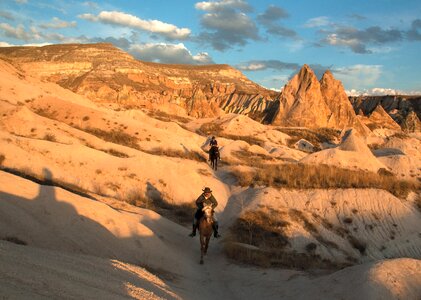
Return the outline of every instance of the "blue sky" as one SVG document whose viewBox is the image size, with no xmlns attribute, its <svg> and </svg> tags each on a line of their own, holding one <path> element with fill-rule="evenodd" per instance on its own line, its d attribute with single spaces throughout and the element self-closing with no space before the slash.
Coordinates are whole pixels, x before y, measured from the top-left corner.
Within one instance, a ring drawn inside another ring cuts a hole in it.
<svg viewBox="0 0 421 300">
<path fill-rule="evenodd" d="M 395 93 L 421 93 L 421 0 L 394 1 L 390 0 L 334 0 L 317 1 L 307 0 L 296 1 L 288 0 L 230 0 L 208 1 L 176 0 L 131 0 L 87 1 L 65 0 L 0 0 L 0 46 L 23 45 L 38 45 L 75 42 L 86 43 L 108 41 L 142 60 L 171 63 L 207 64 L 211 63 L 228 64 L 241 70 L 247 77 L 268 88 L 280 89 L 304 62 L 310 65 L 319 77 L 328 68 L 343 83 L 347 91 L 357 93 L 364 92 L 372 94 Z"/>
</svg>

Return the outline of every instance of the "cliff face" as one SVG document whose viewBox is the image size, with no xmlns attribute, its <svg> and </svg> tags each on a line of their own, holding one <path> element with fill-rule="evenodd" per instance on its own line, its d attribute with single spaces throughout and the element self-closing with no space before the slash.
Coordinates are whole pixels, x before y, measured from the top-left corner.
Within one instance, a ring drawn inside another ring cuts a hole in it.
<svg viewBox="0 0 421 300">
<path fill-rule="evenodd" d="M 221 108 L 229 112 L 235 112 L 259 116 L 264 109 L 272 99 L 276 98 L 278 93 L 265 89 L 249 80 L 239 71 L 227 65 L 192 66 L 186 65 L 169 65 L 143 62 L 136 60 L 128 54 L 116 48 L 110 44 L 71 44 L 69 45 L 54 45 L 36 48 L 32 47 L 20 47 L 0 48 L 0 58 L 8 61 L 32 75 L 58 84 L 97 102 L 116 103 L 122 106 L 155 108 L 172 107 L 176 106 L 183 109 L 188 114 L 195 117 L 208 117 L 218 115 Z"/>
<path fill-rule="evenodd" d="M 379 105 L 393 118 L 393 120 L 397 123 L 406 131 L 419 131 L 421 113 L 421 96 L 413 96 L 397 95 L 395 96 L 367 96 L 349 97 L 351 104 L 356 112 L 361 112 L 367 116 L 372 114 Z"/>
</svg>

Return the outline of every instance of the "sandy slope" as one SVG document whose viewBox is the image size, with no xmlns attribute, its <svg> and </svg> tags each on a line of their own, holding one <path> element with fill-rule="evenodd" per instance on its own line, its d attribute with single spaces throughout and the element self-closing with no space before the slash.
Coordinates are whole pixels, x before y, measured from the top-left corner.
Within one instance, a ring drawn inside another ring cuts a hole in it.
<svg viewBox="0 0 421 300">
<path fill-rule="evenodd" d="M 75 195 L 57 188 L 43 186 L 0 171 L 1 224 L 0 236 L 13 236 L 28 242 L 29 246 L 18 246 L 5 242 L 0 242 L 0 269 L 5 276 L 0 276 L 0 291 L 4 294 L 19 298 L 27 296 L 40 297 L 91 297 L 98 296 L 116 299 L 125 296 L 140 299 L 153 299 L 157 296 L 169 299 L 180 297 L 184 299 L 254 299 L 258 298 L 271 299 L 355 299 L 355 291 L 359 291 L 358 299 L 371 299 L 375 296 L 384 299 L 416 299 L 420 294 L 421 269 L 419 260 L 409 259 L 398 259 L 360 265 L 327 275 L 310 276 L 306 273 L 292 270 L 273 270 L 239 266 L 226 261 L 221 252 L 222 243 L 212 239 L 210 251 L 203 266 L 198 265 L 198 240 L 187 237 L 187 230 L 161 217 L 155 213 L 113 200 L 107 200 L 107 204 Z M 235 213 L 233 209 L 241 198 L 229 199 L 234 202 L 227 206 L 226 213 L 221 214 L 221 223 L 227 225 L 230 218 L 228 212 Z M 153 270 L 153 275 L 139 267 L 125 263 L 137 258 L 136 264 L 145 266 Z M 265 204 L 261 197 L 256 197 L 258 202 Z M 319 208 L 322 202 L 312 204 Z M 265 200 L 275 199 L 272 194 Z"/>
<path fill-rule="evenodd" d="M 381 190 L 317 190 L 295 191 L 236 187 L 228 167 L 214 173 L 205 161 L 160 152 L 154 153 L 155 148 L 181 152 L 187 155 L 195 152 L 206 158 L 207 138 L 195 133 L 204 123 L 212 122 L 220 126 L 225 136 L 251 137 L 261 139 L 260 146 L 232 138 L 219 138 L 223 160 L 241 164 L 237 151 L 242 151 L 252 158 L 267 157 L 268 162 L 307 160 L 311 163 L 330 163 L 346 167 L 376 170 L 385 166 L 412 178 L 410 166 L 419 160 L 419 139 L 414 136 L 410 144 L 401 139 L 392 138 L 384 146 L 401 150 L 410 160 L 373 156 L 365 143 L 352 136 L 338 147 L 309 155 L 285 145 L 289 137 L 278 131 L 255 122 L 246 117 L 231 114 L 215 119 L 196 120 L 182 126 L 175 123 L 159 121 L 138 110 L 118 111 L 96 105 L 84 98 L 54 84 L 42 82 L 16 69 L 4 61 L 0 61 L 0 88 L 0 155 L 4 155 L 2 166 L 41 178 L 56 181 L 104 196 L 94 200 L 51 186 L 40 185 L 0 170 L 0 238 L 14 237 L 26 242 L 29 246 L 17 246 L 0 241 L 0 292 L 13 297 L 93 298 L 99 296 L 112 299 L 127 297 L 139 298 L 226 299 L 353 299 L 355 290 L 362 290 L 360 299 L 370 299 L 378 295 L 385 299 L 419 299 L 420 274 L 419 259 L 381 260 L 403 256 L 419 258 L 421 246 L 419 237 L 420 215 L 413 202 L 400 200 Z M 313 277 L 306 273 L 290 270 L 261 269 L 237 265 L 227 261 L 222 251 L 222 242 L 212 239 L 210 251 L 204 266 L 198 265 L 199 247 L 198 240 L 187 237 L 189 229 L 176 224 L 151 211 L 131 206 L 108 196 L 125 200 L 134 195 L 140 197 L 161 197 L 175 205 L 194 201 L 204 186 L 211 186 L 220 204 L 217 209 L 224 237 L 228 227 L 243 210 L 265 205 L 284 211 L 299 210 L 317 229 L 320 236 L 336 244 L 338 248 L 330 249 L 298 220 L 290 219 L 289 232 L 292 250 L 303 251 L 308 242 L 317 242 L 317 253 L 326 258 L 340 262 L 349 257 L 362 264 L 327 276 L 318 275 Z M 137 149 L 107 141 L 88 132 L 87 127 L 121 132 L 134 138 Z M 325 227 L 323 220 L 334 226 L 346 228 L 351 235 L 367 244 L 365 255 L 356 250 L 345 237 Z M 155 276 L 139 267 L 147 267 Z M 352 223 L 343 220 L 351 216 Z"/>
<path fill-rule="evenodd" d="M 117 260 L 106 259 L 90 256 L 64 253 L 56 251 L 42 250 L 38 248 L 27 246 L 18 246 L 9 242 L 0 241 L 0 283 L 0 294 L 8 299 L 43 299 L 47 298 L 60 299 L 114 299 L 125 298 L 148 299 L 180 299 L 163 281 L 143 268 L 121 262 Z"/>
</svg>

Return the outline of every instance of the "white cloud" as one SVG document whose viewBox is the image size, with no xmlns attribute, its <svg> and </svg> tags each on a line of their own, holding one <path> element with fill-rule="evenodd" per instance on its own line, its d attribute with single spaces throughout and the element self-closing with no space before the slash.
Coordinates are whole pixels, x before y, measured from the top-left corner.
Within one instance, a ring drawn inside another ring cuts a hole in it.
<svg viewBox="0 0 421 300">
<path fill-rule="evenodd" d="M 187 28 L 179 28 L 174 25 L 162 22 L 158 20 L 143 20 L 135 16 L 121 12 L 115 11 L 101 11 L 97 16 L 90 14 L 82 14 L 78 16 L 78 17 L 86 20 L 108 24 L 130 27 L 130 28 L 144 30 L 152 33 L 159 34 L 171 39 L 185 39 L 190 36 L 191 30 Z"/>
<path fill-rule="evenodd" d="M 53 17 L 52 21 L 49 23 L 41 24 L 40 27 L 43 28 L 50 28 L 57 29 L 71 27 L 76 27 L 77 24 L 76 21 L 68 22 L 60 19 L 56 17 Z"/>
<path fill-rule="evenodd" d="M 322 27 L 330 25 L 331 23 L 328 17 L 324 16 L 320 16 L 320 17 L 313 18 L 308 20 L 303 26 L 303 27 L 307 28 Z"/>
<path fill-rule="evenodd" d="M 363 53 L 367 52 L 364 45 L 362 45 L 360 40 L 356 38 L 343 38 L 337 34 L 335 33 L 331 33 L 333 34 L 328 34 L 325 39 L 325 42 L 329 44 L 329 45 L 338 46 L 343 46 L 348 47 L 355 50 L 354 52 L 359 53 Z"/>
<path fill-rule="evenodd" d="M 245 13 L 246 12 L 251 11 L 251 7 L 245 1 L 237 0 L 221 0 L 223 1 L 207 2 L 200 2 L 195 5 L 196 9 L 205 11 L 207 12 L 199 18 L 204 30 L 198 35 L 196 40 L 200 43 L 209 44 L 215 49 L 221 51 L 231 48 L 234 46 L 244 46 L 251 40 L 259 40 L 260 38 L 258 28 L 254 20 Z"/>
<path fill-rule="evenodd" d="M 82 3 L 84 4 L 82 5 L 87 6 L 93 9 L 97 9 L 99 6 L 96 2 L 90 1 L 86 1 Z"/>
<path fill-rule="evenodd" d="M 239 66 L 239 69 L 246 71 L 255 71 L 267 69 L 267 65 L 262 63 L 252 63 L 248 65 Z"/>
<path fill-rule="evenodd" d="M 0 30 L 2 30 L 3 31 L 5 36 L 12 38 L 21 40 L 28 41 L 32 39 L 37 39 L 41 38 L 37 30 L 33 27 L 32 26 L 29 32 L 25 30 L 24 26 L 20 24 L 16 27 L 11 26 L 10 24 L 4 23 L 0 23 Z"/>
<path fill-rule="evenodd" d="M 346 90 L 347 95 L 350 96 L 375 96 L 394 95 L 420 95 L 421 91 L 404 91 L 396 89 L 388 88 L 381 88 L 377 87 L 375 88 L 359 90 L 356 89 Z"/>
<path fill-rule="evenodd" d="M 129 52 L 141 60 L 158 62 L 162 63 L 183 64 L 211 64 L 214 62 L 207 52 L 202 52 L 194 55 L 185 47 L 183 43 L 176 44 L 156 43 L 148 43 L 146 44 L 139 44 L 133 45 L 129 48 Z"/>
<path fill-rule="evenodd" d="M 10 47 L 15 46 L 6 42 L 1 42 L 0 40 L 0 47 Z"/>
<path fill-rule="evenodd" d="M 251 9 L 250 5 L 245 1 L 241 0 L 220 0 L 222 1 L 210 2 L 199 2 L 195 4 L 195 8 L 199 10 L 210 11 L 219 11 L 233 8 L 238 9 L 242 11 L 250 11 Z"/>
<path fill-rule="evenodd" d="M 336 77 L 342 81 L 344 85 L 350 89 L 362 90 L 363 89 L 369 88 L 377 83 L 377 79 L 378 80 L 382 74 L 382 65 L 366 65 L 358 64 L 356 65 L 333 69 L 332 71 Z"/>
</svg>

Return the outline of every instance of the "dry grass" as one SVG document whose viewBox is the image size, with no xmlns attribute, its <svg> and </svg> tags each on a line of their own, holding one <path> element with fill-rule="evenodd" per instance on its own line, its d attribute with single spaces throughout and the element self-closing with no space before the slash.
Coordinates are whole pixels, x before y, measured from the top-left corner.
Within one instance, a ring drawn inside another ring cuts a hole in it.
<svg viewBox="0 0 421 300">
<path fill-rule="evenodd" d="M 128 158 L 130 156 L 124 153 L 111 148 L 104 150 L 103 151 L 105 152 L 116 157 L 124 158 Z"/>
<path fill-rule="evenodd" d="M 249 264 L 257 265 L 263 267 L 281 267 L 305 269 L 312 268 L 338 268 L 339 266 L 315 254 L 316 243 L 309 243 L 306 247 L 306 253 L 300 253 L 294 250 L 288 249 L 289 244 L 288 237 L 285 232 L 290 223 L 285 220 L 288 213 L 261 206 L 259 209 L 252 211 L 247 211 L 241 215 L 239 219 L 231 226 L 229 236 L 231 240 L 224 244 L 224 250 L 227 256 L 233 260 Z"/>
<path fill-rule="evenodd" d="M 193 220 L 194 214 L 196 210 L 196 206 L 193 199 L 191 203 L 183 204 L 174 204 L 170 197 L 166 195 L 159 192 L 152 195 L 147 195 L 143 189 L 137 188 L 133 188 L 133 189 L 119 196 L 120 200 L 124 201 L 130 204 L 135 206 L 152 210 L 169 219 L 179 224 L 184 225 L 191 225 Z"/>
<path fill-rule="evenodd" d="M 0 240 L 8 241 L 9 242 L 19 245 L 27 245 L 27 242 L 24 241 L 16 237 L 12 236 L 5 236 L 7 237 L 0 238 Z"/>
<path fill-rule="evenodd" d="M 84 128 L 77 128 L 79 129 L 89 133 L 96 136 L 97 137 L 106 141 L 125 146 L 139 150 L 138 139 L 135 137 L 127 133 L 122 130 L 116 130 L 114 129 L 110 131 L 106 131 L 98 128 L 86 127 Z"/>
<path fill-rule="evenodd" d="M 289 147 L 292 147 L 295 143 L 301 139 L 305 139 L 315 146 L 316 150 L 320 150 L 322 148 L 321 145 L 323 143 L 334 143 L 338 139 L 340 135 L 340 131 L 330 128 L 307 129 L 285 128 L 278 129 L 278 130 L 288 135 L 292 138 L 288 142 Z"/>
<path fill-rule="evenodd" d="M 415 200 L 415 204 L 419 211 L 421 212 L 421 194 L 418 193 L 416 196 Z M 0 161 L 0 166 L 1 164 L 1 159 Z"/>
<path fill-rule="evenodd" d="M 190 122 L 190 119 L 188 118 L 169 114 L 162 111 L 148 111 L 148 116 L 166 122 L 179 122 L 184 124 Z"/>
<path fill-rule="evenodd" d="M 269 161 L 274 159 L 269 155 L 262 154 L 258 153 L 252 153 L 247 151 L 243 149 L 239 150 L 241 151 L 234 151 L 233 153 L 237 158 L 241 160 L 247 165 L 253 166 L 257 164 L 258 165 L 260 165 L 269 160 Z"/>
<path fill-rule="evenodd" d="M 198 134 L 206 136 L 215 135 L 213 136 L 221 137 L 233 140 L 241 140 L 246 142 L 251 145 L 255 144 L 256 145 L 262 146 L 264 145 L 264 141 L 253 136 L 243 136 L 228 134 L 224 133 L 221 124 L 211 123 L 205 123 L 196 131 Z"/>
<path fill-rule="evenodd" d="M 118 151 L 112 148 L 106 149 L 101 149 L 97 148 L 93 145 L 89 143 L 85 143 L 86 146 L 93 149 L 104 152 L 113 156 L 123 158 L 127 158 L 130 156 L 125 153 Z"/>
<path fill-rule="evenodd" d="M 43 138 L 43 139 L 51 142 L 55 142 L 57 141 L 56 137 L 52 134 L 50 133 L 46 133 Z"/>
<path fill-rule="evenodd" d="M 306 189 L 319 188 L 323 189 L 336 188 L 375 188 L 387 190 L 396 196 L 405 198 L 410 191 L 415 191 L 420 188 L 418 183 L 398 179 L 394 176 L 373 173 L 360 170 L 353 170 L 343 169 L 327 165 L 313 165 L 290 163 L 292 164 L 273 165 L 265 164 L 259 165 L 255 165 L 256 169 L 252 172 L 241 172 L 237 170 L 233 172 L 241 186 L 250 186 L 257 185 L 301 189 Z"/>
<path fill-rule="evenodd" d="M 193 160 L 201 162 L 206 162 L 207 159 L 199 153 L 195 151 L 191 151 L 185 150 L 187 151 L 177 150 L 166 148 L 166 149 L 158 147 L 156 147 L 150 150 L 142 150 L 145 152 L 154 155 L 173 157 L 181 158 L 186 159 Z"/>
</svg>

